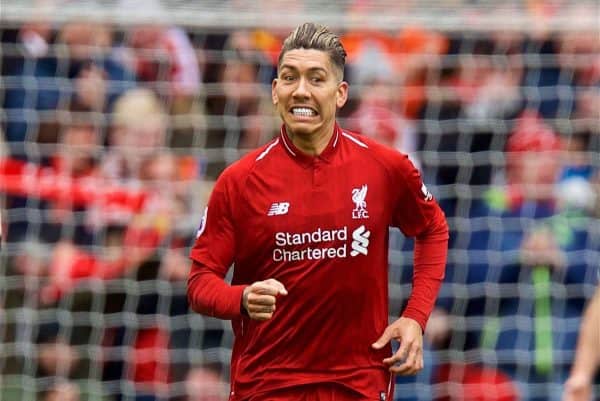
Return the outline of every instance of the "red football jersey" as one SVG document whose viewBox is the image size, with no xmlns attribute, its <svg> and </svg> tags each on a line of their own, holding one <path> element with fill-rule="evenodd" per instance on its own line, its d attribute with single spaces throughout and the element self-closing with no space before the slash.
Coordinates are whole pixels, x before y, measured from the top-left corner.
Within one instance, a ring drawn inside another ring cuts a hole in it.
<svg viewBox="0 0 600 401">
<path fill-rule="evenodd" d="M 423 183 L 419 173 L 405 155 L 363 137 L 344 131 L 337 125 L 327 148 L 318 156 L 308 156 L 294 146 L 282 126 L 279 137 L 228 167 L 219 178 L 210 198 L 191 256 L 193 264 L 188 283 L 188 295 L 192 309 L 204 314 L 232 320 L 235 337 L 231 368 L 232 400 L 242 400 L 248 396 L 282 387 L 321 382 L 339 383 L 371 399 L 378 399 L 389 391 L 392 378 L 382 360 L 391 354 L 391 346 L 375 351 L 371 346 L 381 335 L 388 324 L 388 226 L 396 226 L 407 236 L 416 237 L 413 290 L 403 316 L 415 319 L 424 328 L 443 278 L 447 251 L 448 230 L 443 213 Z M 276 310 L 271 320 L 261 322 L 249 319 L 242 311 L 241 300 L 243 290 L 248 284 L 273 277 L 285 285 L 289 295 L 278 297 Z M 227 284 L 223 279 L 233 263 L 234 269 L 232 284 Z"/>
</svg>

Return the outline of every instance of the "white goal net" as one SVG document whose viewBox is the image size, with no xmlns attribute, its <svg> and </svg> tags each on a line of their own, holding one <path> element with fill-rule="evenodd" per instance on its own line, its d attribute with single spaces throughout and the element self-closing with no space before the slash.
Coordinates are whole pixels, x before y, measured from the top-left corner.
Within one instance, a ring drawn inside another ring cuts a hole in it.
<svg viewBox="0 0 600 401">
<path fill-rule="evenodd" d="M 436 400 L 559 400 L 572 363 L 583 310 L 597 285 L 600 254 L 600 5 L 595 1 L 288 1 L 242 1 L 114 0 L 110 1 L 2 0 L 0 7 L 0 204 L 2 235 L 0 262 L 0 400 L 180 401 L 227 400 L 232 334 L 229 323 L 189 312 L 186 297 L 187 257 L 214 181 L 224 167 L 277 134 L 279 122 L 271 103 L 271 84 L 282 39 L 298 24 L 309 20 L 325 24 L 340 34 L 348 55 L 345 77 L 350 84 L 350 101 L 339 113 L 340 124 L 408 153 L 447 215 L 451 231 L 448 271 L 425 337 L 425 369 L 415 378 L 397 378 L 395 400 L 413 401 Z M 412 286 L 412 241 L 390 230 L 390 319 L 400 313 Z"/>
</svg>

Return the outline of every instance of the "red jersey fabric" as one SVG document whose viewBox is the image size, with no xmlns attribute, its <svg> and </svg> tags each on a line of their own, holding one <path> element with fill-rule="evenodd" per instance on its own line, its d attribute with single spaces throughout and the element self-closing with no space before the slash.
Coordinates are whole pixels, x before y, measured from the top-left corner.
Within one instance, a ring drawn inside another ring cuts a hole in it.
<svg viewBox="0 0 600 401">
<path fill-rule="evenodd" d="M 297 401 L 359 401 L 363 399 L 362 397 L 342 386 L 335 383 L 325 383 L 302 386 L 298 386 L 276 390 L 268 393 L 262 393 L 254 397 L 249 398 L 247 401 L 288 401 L 292 400 Z"/>
<path fill-rule="evenodd" d="M 232 400 L 243 400 L 265 391 L 312 383 L 339 383 L 369 399 L 377 400 L 391 388 L 391 377 L 382 360 L 391 354 L 391 346 L 375 351 L 371 346 L 382 334 L 388 323 L 388 226 L 396 226 L 407 236 L 416 237 L 413 288 L 404 316 L 415 319 L 424 329 L 443 278 L 447 251 L 448 229 L 443 213 L 423 183 L 419 173 L 406 156 L 366 138 L 343 130 L 337 124 L 329 144 L 319 156 L 308 156 L 295 147 L 282 127 L 279 137 L 228 167 L 219 178 L 211 195 L 191 256 L 193 263 L 188 282 L 188 296 L 192 309 L 203 314 L 231 320 L 235 336 L 231 368 Z M 249 319 L 241 310 L 241 296 L 246 285 L 273 277 L 285 285 L 289 295 L 277 299 L 277 309 L 270 321 L 260 322 Z M 232 263 L 234 270 L 231 286 L 223 280 Z"/>
</svg>

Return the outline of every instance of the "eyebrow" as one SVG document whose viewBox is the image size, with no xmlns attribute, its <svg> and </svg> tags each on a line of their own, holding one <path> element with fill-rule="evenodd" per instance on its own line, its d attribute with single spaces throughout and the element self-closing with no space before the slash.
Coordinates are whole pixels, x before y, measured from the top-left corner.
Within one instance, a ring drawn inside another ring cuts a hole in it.
<svg viewBox="0 0 600 401">
<path fill-rule="evenodd" d="M 313 72 L 318 71 L 327 74 L 328 72 L 325 68 L 319 67 L 312 67 L 307 69 L 309 72 Z M 283 64 L 282 66 L 281 64 L 280 70 L 288 69 L 296 71 L 299 69 L 294 66 L 287 64 Z"/>
</svg>

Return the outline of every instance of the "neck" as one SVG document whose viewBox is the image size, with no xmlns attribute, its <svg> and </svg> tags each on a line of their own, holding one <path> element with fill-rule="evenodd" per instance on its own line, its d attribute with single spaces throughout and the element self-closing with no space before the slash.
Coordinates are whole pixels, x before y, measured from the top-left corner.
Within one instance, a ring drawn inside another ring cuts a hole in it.
<svg viewBox="0 0 600 401">
<path fill-rule="evenodd" d="M 323 129 L 310 135 L 294 134 L 286 125 L 286 132 L 288 137 L 296 147 L 304 153 L 313 156 L 319 155 L 324 151 L 332 137 L 334 132 L 334 126 L 335 122 L 330 123 Z"/>
</svg>

